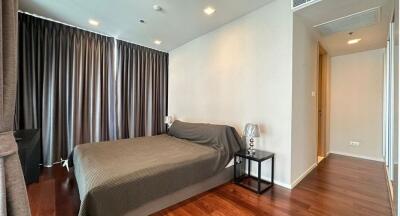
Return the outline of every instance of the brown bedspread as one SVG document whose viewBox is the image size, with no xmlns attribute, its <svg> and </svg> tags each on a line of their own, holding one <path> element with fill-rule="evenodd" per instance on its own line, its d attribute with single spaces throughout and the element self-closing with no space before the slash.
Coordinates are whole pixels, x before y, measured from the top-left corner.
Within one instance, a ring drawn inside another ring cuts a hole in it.
<svg viewBox="0 0 400 216">
<path fill-rule="evenodd" d="M 228 162 L 233 156 L 233 152 L 224 152 L 222 147 L 218 147 L 198 144 L 182 139 L 167 135 L 156 136 L 80 145 L 75 148 L 74 157 L 75 175 L 77 180 L 81 202 L 80 215 L 102 216 L 126 215 L 131 211 L 145 203 L 211 177 L 225 167 Z M 239 150 L 239 143 L 231 143 L 234 147 L 235 151 Z"/>
</svg>

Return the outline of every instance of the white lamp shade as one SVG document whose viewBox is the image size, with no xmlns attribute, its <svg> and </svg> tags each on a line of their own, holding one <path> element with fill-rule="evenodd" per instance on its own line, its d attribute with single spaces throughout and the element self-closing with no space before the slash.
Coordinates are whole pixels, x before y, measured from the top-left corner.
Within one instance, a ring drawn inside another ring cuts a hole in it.
<svg viewBox="0 0 400 216">
<path fill-rule="evenodd" d="M 250 138 L 256 137 L 260 137 L 260 132 L 259 128 L 257 124 L 247 123 L 249 124 L 246 124 L 245 128 L 244 133 L 246 137 L 252 137 Z"/>
</svg>

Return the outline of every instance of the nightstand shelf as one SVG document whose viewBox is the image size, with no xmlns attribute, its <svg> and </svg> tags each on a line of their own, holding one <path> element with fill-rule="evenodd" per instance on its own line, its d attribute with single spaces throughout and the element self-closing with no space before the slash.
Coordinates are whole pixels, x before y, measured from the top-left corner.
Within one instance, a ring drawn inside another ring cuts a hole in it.
<svg viewBox="0 0 400 216">
<path fill-rule="evenodd" d="M 274 184 L 274 153 L 259 150 L 255 150 L 255 153 L 251 155 L 245 150 L 241 150 L 235 154 L 234 159 L 234 182 L 239 185 L 260 194 L 271 188 Z M 261 178 L 261 166 L 263 162 L 268 160 L 271 159 L 271 181 L 266 181 Z M 258 177 L 251 176 L 251 161 L 258 162 Z M 245 174 L 239 174 L 238 165 L 242 162 L 242 158 L 243 159 L 247 160 L 247 173 L 245 168 Z"/>
</svg>

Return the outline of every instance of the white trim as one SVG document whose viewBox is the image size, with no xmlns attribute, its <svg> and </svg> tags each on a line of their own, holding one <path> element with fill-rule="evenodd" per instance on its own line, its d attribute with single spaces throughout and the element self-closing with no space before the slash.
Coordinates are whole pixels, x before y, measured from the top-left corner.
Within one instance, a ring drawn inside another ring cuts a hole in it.
<svg viewBox="0 0 400 216">
<path fill-rule="evenodd" d="M 312 164 L 303 174 L 302 174 L 294 181 L 291 183 L 290 189 L 294 189 L 297 185 L 299 183 L 313 170 L 314 170 L 315 167 L 317 167 L 317 163 Z"/>
<path fill-rule="evenodd" d="M 275 184 L 288 189 L 292 189 L 290 184 L 284 183 L 278 180 L 274 179 L 274 184 Z M 253 172 L 252 170 L 250 175 L 254 177 L 257 177 L 258 175 L 258 174 L 253 168 Z M 262 175 L 261 177 L 262 179 L 267 181 L 271 181 L 271 179 L 272 178 L 268 177 Z"/>
<path fill-rule="evenodd" d="M 387 40 L 384 59 L 385 60 L 384 75 L 384 88 L 383 109 L 383 149 L 383 153 L 386 167 L 387 166 L 389 165 L 389 137 L 388 139 L 389 133 L 389 104 L 388 106 L 389 102 L 390 101 L 388 97 L 389 93 L 388 87 L 390 82 L 389 72 L 390 70 L 389 65 L 389 55 L 390 57 L 389 49 L 390 45 L 389 40 Z"/>
<path fill-rule="evenodd" d="M 396 114 L 395 105 L 396 100 L 395 97 L 395 84 L 394 57 L 394 52 L 395 46 L 394 39 L 395 41 L 394 28 L 394 24 L 393 21 L 390 25 L 389 31 L 390 37 L 390 54 L 389 59 L 390 66 L 389 64 L 390 71 L 389 69 L 390 84 L 389 89 L 390 93 L 389 98 L 390 102 L 389 106 L 390 106 L 389 110 L 390 114 L 389 122 L 390 126 L 389 145 L 389 172 L 390 180 L 394 180 L 394 161 L 395 155 L 394 151 L 395 139 L 395 122 L 395 112 Z"/>
<path fill-rule="evenodd" d="M 279 181 L 274 180 L 274 184 L 279 185 L 280 186 L 291 190 L 292 188 L 289 184 L 283 183 Z"/>
<path fill-rule="evenodd" d="M 311 167 L 306 170 L 303 174 L 290 184 L 284 183 L 275 179 L 274 180 L 274 184 L 278 185 L 287 189 L 289 189 L 291 190 L 299 183 L 316 167 L 317 167 L 317 163 L 315 163 L 311 165 Z M 271 181 L 271 178 L 262 175 L 261 177 L 262 179 L 267 181 Z M 258 175 L 257 172 L 253 169 L 251 173 L 251 176 L 255 177 Z"/>
<path fill-rule="evenodd" d="M 341 155 L 345 156 L 358 158 L 363 159 L 376 161 L 380 162 L 384 162 L 384 159 L 383 158 L 379 158 L 366 156 L 355 154 L 342 152 L 334 151 L 330 151 L 329 153 Z"/>
</svg>

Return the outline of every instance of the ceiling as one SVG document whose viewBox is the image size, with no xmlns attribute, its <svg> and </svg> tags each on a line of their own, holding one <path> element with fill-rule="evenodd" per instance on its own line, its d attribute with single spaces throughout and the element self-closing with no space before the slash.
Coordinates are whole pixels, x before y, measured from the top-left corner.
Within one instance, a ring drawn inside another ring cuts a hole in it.
<svg viewBox="0 0 400 216">
<path fill-rule="evenodd" d="M 121 1 L 107 0 L 20 0 L 20 10 L 62 22 L 85 29 L 112 36 L 117 38 L 148 47 L 164 51 L 170 51 L 237 18 L 246 14 L 272 1 L 273 0 L 241 0 L 233 2 L 230 0 L 128 0 Z M 203 9 L 209 6 L 215 8 L 216 12 L 210 16 L 203 13 Z M 88 23 L 88 19 L 93 19 L 101 23 L 97 26 L 93 26 Z M 163 11 L 155 11 L 152 5 L 160 5 Z M 160 40 L 163 42 L 159 45 L 153 44 L 155 40 Z M 146 23 L 139 23 L 142 18 Z"/>
<path fill-rule="evenodd" d="M 310 28 L 315 30 L 314 26 L 334 20 L 373 8 L 380 7 L 380 18 L 377 23 L 365 27 L 355 28 L 342 32 L 338 32 L 324 36 L 318 35 L 320 43 L 331 56 L 341 55 L 368 50 L 382 48 L 386 46 L 388 28 L 392 13 L 394 4 L 393 0 L 322 0 L 322 1 L 299 10 L 295 12 L 295 15 L 301 18 L 306 24 Z M 360 38 L 362 39 L 359 43 L 351 45 L 347 45 L 347 40 L 356 38 Z M 348 32 L 354 32 L 352 36 L 349 36 Z"/>
</svg>

